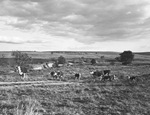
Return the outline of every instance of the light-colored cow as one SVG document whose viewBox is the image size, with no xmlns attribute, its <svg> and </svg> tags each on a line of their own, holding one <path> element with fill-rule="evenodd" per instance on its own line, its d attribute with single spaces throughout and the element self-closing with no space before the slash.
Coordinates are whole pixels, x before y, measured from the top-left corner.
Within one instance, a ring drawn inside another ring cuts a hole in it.
<svg viewBox="0 0 150 115">
<path fill-rule="evenodd" d="M 40 66 L 38 67 L 33 67 L 33 70 L 35 70 L 39 71 L 43 69 L 44 68 Z"/>
<path fill-rule="evenodd" d="M 40 71 L 44 69 L 43 65 L 41 64 L 34 64 L 36 65 L 32 65 L 32 69 L 30 70 L 36 71 Z"/>
<path fill-rule="evenodd" d="M 52 68 L 54 64 L 55 63 L 46 63 L 46 65 L 48 68 Z"/>
<path fill-rule="evenodd" d="M 73 66 L 74 64 L 70 62 L 71 63 L 66 64 L 69 66 Z"/>
</svg>

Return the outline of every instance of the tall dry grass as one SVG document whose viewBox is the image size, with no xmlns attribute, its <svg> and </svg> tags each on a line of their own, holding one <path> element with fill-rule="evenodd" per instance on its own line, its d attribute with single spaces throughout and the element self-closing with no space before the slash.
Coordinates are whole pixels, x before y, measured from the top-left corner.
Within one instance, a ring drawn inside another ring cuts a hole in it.
<svg viewBox="0 0 150 115">
<path fill-rule="evenodd" d="M 35 99 L 34 99 L 30 97 L 23 97 L 22 99 L 18 101 L 18 105 L 17 106 L 15 115 L 42 115 L 46 112 L 44 108 L 42 108 L 41 104 Z"/>
</svg>

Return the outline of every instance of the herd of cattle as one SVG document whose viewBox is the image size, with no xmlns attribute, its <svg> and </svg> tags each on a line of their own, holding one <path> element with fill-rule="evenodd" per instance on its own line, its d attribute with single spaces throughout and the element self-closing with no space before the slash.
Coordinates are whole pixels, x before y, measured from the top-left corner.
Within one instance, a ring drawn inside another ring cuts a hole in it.
<svg viewBox="0 0 150 115">
<path fill-rule="evenodd" d="M 111 72 L 111 70 L 100 70 L 102 71 L 98 70 L 94 70 L 94 71 L 89 72 L 90 76 L 91 74 L 94 79 L 97 78 L 98 78 L 102 81 L 109 80 L 109 81 L 116 80 L 118 79 L 116 75 L 110 74 Z M 52 71 L 49 73 L 49 77 L 50 75 L 52 79 L 58 80 L 62 80 L 64 75 L 64 74 L 63 72 L 59 70 L 60 71 Z M 20 76 L 22 76 L 23 79 L 26 78 L 27 68 L 21 67 L 19 66 L 16 68 Z M 81 78 L 82 74 L 77 72 L 73 72 L 74 79 L 80 80 Z M 133 81 L 137 78 L 135 76 L 127 76 L 128 79 Z"/>
</svg>

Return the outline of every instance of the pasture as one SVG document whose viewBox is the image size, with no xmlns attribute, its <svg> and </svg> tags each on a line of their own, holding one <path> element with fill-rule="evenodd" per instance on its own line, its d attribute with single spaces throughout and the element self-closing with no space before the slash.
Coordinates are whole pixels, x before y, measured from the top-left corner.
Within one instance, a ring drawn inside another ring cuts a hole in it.
<svg viewBox="0 0 150 115">
<path fill-rule="evenodd" d="M 1 66 L 0 69 L 0 114 L 5 115 L 149 115 L 150 113 L 150 55 L 139 54 L 135 54 L 135 59 L 132 65 L 124 66 L 117 62 L 112 65 L 108 60 L 113 59 L 118 56 L 119 53 L 111 52 L 100 52 L 96 53 L 90 52 L 65 53 L 59 52 L 54 53 L 46 52 L 28 52 L 31 57 L 46 60 L 51 60 L 51 58 L 56 58 L 62 55 L 68 60 L 72 60 L 89 59 L 89 60 L 93 58 L 98 60 L 99 64 L 93 65 L 89 63 L 77 63 L 72 66 L 63 65 L 65 66 L 57 68 L 52 68 L 44 69 L 40 71 L 31 71 L 27 74 L 28 76 L 26 79 L 22 80 L 17 72 L 9 72 L 14 68 L 11 66 Z M 117 80 L 109 81 L 102 81 L 98 78 L 93 78 L 90 74 L 91 71 L 96 70 L 104 70 L 107 69 L 111 69 L 111 74 L 115 74 L 118 78 Z M 49 73 L 54 70 L 58 70 L 63 71 L 64 75 L 62 80 L 55 80 L 51 77 Z M 73 72 L 78 72 L 82 74 L 81 79 L 75 81 Z M 137 77 L 136 81 L 130 81 L 125 77 L 128 75 Z M 11 58 L 9 52 L 5 53 L 6 58 Z M 105 58 L 103 61 L 100 56 L 104 56 Z M 23 102 L 24 106 L 21 105 Z"/>
</svg>

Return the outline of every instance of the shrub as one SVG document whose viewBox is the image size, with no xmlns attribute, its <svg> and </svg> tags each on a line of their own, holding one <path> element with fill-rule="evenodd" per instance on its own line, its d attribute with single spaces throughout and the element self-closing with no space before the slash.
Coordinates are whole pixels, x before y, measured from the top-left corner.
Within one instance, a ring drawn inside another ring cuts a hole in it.
<svg viewBox="0 0 150 115">
<path fill-rule="evenodd" d="M 66 59 L 62 56 L 61 56 L 59 57 L 58 58 L 58 64 L 65 64 L 66 63 Z"/>
<path fill-rule="evenodd" d="M 92 65 L 96 64 L 96 60 L 94 59 L 92 59 L 91 62 Z"/>
<path fill-rule="evenodd" d="M 134 53 L 133 55 L 132 51 L 124 51 L 124 52 L 120 54 L 120 61 L 121 61 L 123 65 L 131 64 L 134 58 Z"/>
</svg>

